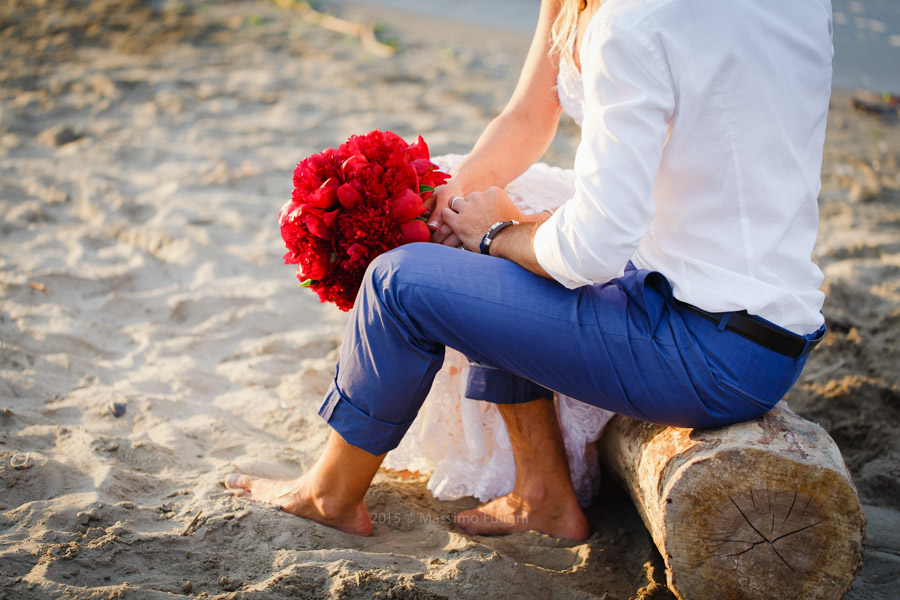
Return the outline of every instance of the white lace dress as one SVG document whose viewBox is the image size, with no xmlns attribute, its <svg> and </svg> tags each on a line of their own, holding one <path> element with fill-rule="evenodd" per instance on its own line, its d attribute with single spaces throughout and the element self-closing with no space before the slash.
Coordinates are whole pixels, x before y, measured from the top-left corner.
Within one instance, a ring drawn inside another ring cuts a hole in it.
<svg viewBox="0 0 900 600">
<path fill-rule="evenodd" d="M 468 366 L 467 358 L 448 347 L 442 368 L 438 373 L 428 397 L 400 446 L 388 454 L 383 464 L 386 468 L 431 473 L 427 487 L 435 497 L 445 501 L 472 495 L 484 502 L 512 491 L 515 478 L 515 468 L 509 436 L 502 418 L 493 403 L 465 398 Z M 599 481 L 598 459 L 594 444 L 612 413 L 558 394 L 555 401 L 568 459 L 573 484 L 581 504 L 587 506 L 595 494 Z M 526 214 L 556 208 L 574 194 L 573 171 L 537 163 L 506 187 L 509 196 Z M 566 61 L 561 61 L 558 79 L 558 93 L 563 110 L 580 125 L 582 120 L 583 92 L 580 74 Z M 445 170 L 454 167 L 463 157 L 459 155 L 447 155 L 433 159 Z"/>
</svg>

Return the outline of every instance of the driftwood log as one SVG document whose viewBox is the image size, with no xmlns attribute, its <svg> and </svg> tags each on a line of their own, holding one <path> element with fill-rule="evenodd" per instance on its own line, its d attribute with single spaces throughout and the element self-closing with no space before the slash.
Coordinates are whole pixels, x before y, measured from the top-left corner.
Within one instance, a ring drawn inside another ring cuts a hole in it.
<svg viewBox="0 0 900 600">
<path fill-rule="evenodd" d="M 727 427 L 703 430 L 661 427 L 618 415 L 610 422 L 600 441 L 604 467 L 628 490 L 666 564 L 668 587 L 682 600 L 779 599 L 839 599 L 846 592 L 861 567 L 864 553 L 865 519 L 855 488 L 836 444 L 823 429 L 788 410 L 781 404 L 760 419 Z"/>
<path fill-rule="evenodd" d="M 315 10 L 309 2 L 301 0 L 274 0 L 275 5 L 283 9 L 298 12 L 304 21 L 335 32 L 359 38 L 365 50 L 376 56 L 387 58 L 395 55 L 397 49 L 380 41 L 376 38 L 373 28 L 339 18 L 332 15 Z"/>
</svg>

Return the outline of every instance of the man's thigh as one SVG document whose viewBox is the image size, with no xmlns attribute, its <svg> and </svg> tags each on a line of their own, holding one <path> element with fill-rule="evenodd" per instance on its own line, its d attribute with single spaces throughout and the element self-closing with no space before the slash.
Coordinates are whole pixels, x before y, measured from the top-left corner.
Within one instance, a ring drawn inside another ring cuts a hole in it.
<svg viewBox="0 0 900 600">
<path fill-rule="evenodd" d="M 650 421 L 691 424 L 703 418 L 703 412 L 669 323 L 666 299 L 656 290 L 637 280 L 641 273 L 633 271 L 609 283 L 570 290 L 552 280 L 534 274 L 509 261 L 431 244 L 410 244 L 388 254 L 373 274 L 389 292 L 389 300 L 421 341 L 449 346 L 482 363 L 489 364 L 574 398 L 611 410 Z"/>
</svg>

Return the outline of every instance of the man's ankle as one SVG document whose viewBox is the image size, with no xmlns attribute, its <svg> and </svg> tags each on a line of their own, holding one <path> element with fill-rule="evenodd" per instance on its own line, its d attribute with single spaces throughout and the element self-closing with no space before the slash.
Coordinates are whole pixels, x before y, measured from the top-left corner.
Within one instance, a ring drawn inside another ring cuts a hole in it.
<svg viewBox="0 0 900 600">
<path fill-rule="evenodd" d="M 303 482 L 303 498 L 298 499 L 309 501 L 325 519 L 339 519 L 355 509 L 358 503 L 357 499 L 346 493 L 342 493 L 338 486 L 328 486 L 318 485 L 316 479 L 312 478 Z"/>
</svg>

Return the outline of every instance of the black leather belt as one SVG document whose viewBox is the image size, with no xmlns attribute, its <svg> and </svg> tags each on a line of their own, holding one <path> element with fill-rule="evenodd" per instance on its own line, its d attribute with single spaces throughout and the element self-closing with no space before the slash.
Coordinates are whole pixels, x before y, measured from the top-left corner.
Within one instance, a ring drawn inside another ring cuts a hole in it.
<svg viewBox="0 0 900 600">
<path fill-rule="evenodd" d="M 727 317 L 725 328 L 780 354 L 793 358 L 799 357 L 806 349 L 811 350 L 820 340 L 810 340 L 807 346 L 807 339 L 801 336 L 781 330 L 758 318 L 749 314 L 745 311 L 725 313 L 712 313 L 676 299 L 676 304 L 680 307 L 685 308 L 717 324 Z"/>
</svg>

